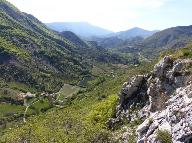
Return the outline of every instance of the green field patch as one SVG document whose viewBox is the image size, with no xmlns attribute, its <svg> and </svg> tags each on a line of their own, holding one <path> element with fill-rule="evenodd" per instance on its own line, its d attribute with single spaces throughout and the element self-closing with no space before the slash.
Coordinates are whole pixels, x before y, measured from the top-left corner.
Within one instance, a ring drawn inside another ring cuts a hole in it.
<svg viewBox="0 0 192 143">
<path fill-rule="evenodd" d="M 51 106 L 48 100 L 46 98 L 45 100 L 41 100 L 34 103 L 29 109 L 34 110 L 32 111 L 36 114 L 40 114 L 38 113 L 44 112 L 51 108 Z"/>
<path fill-rule="evenodd" d="M 71 97 L 78 92 L 81 88 L 80 87 L 67 84 L 64 84 L 64 85 L 60 90 L 58 93 L 59 95 L 58 99 L 63 100 L 64 98 Z"/>
<path fill-rule="evenodd" d="M 11 98 L 16 99 L 16 95 L 19 94 L 19 91 L 8 88 L 0 88 L 0 99 L 6 97 L 7 98 Z M 0 101 L 1 103 L 1 99 Z"/>
<path fill-rule="evenodd" d="M 4 117 L 13 116 L 14 115 L 23 113 L 25 109 L 25 107 L 23 106 L 18 105 L 6 104 L 1 103 L 0 106 L 0 118 Z"/>
</svg>

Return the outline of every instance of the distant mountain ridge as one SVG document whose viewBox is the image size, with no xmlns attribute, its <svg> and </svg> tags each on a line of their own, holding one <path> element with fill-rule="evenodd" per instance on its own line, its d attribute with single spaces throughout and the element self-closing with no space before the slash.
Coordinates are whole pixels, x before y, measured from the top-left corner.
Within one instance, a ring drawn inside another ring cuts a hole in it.
<svg viewBox="0 0 192 143">
<path fill-rule="evenodd" d="M 135 37 L 139 37 L 137 36 L 144 38 L 148 37 L 152 35 L 157 32 L 159 31 L 157 30 L 151 31 L 136 27 L 133 28 L 125 31 L 121 31 L 114 34 L 114 36 L 118 36 L 116 37 L 123 39 L 127 39 Z"/>
<path fill-rule="evenodd" d="M 140 37 L 145 38 L 150 36 L 159 31 L 157 30 L 151 31 L 136 27 L 126 30 L 127 31 L 114 32 L 101 28 L 97 26 L 92 25 L 86 22 L 55 22 L 51 23 L 46 23 L 47 26 L 52 29 L 59 32 L 66 31 L 70 31 L 74 33 L 83 38 L 95 40 L 93 39 L 98 38 L 105 38 L 116 37 L 120 39 L 124 40 L 135 37 Z"/>
<path fill-rule="evenodd" d="M 95 36 L 103 36 L 114 32 L 95 26 L 90 24 L 86 22 L 54 22 L 52 23 L 46 23 L 47 26 L 52 29 L 59 32 L 66 31 L 70 31 L 84 38 Z"/>
<path fill-rule="evenodd" d="M 140 46 L 137 46 L 137 49 L 141 51 L 143 53 L 148 57 L 152 56 L 153 57 L 158 56 L 159 54 L 168 50 L 176 50 L 186 46 L 187 45 L 192 43 L 192 25 L 188 26 L 182 26 L 172 27 L 158 32 L 147 38 L 143 40 Z"/>
<path fill-rule="evenodd" d="M 192 25 L 188 25 L 190 26 L 182 26 L 172 27 L 158 32 L 154 31 L 155 33 L 148 37 L 142 39 L 142 37 L 132 38 L 123 41 L 117 36 L 112 38 L 99 39 L 97 40 L 102 47 L 106 48 L 110 48 L 117 52 L 126 53 L 136 54 L 143 55 L 148 58 L 154 58 L 160 54 L 160 53 L 165 51 L 168 50 L 175 50 L 186 46 L 187 45 L 192 43 Z M 110 43 L 112 43 L 113 42 L 112 46 Z M 137 32 L 137 27 L 136 30 Z"/>
<path fill-rule="evenodd" d="M 102 46 L 104 48 L 117 48 L 124 47 L 122 48 L 129 46 L 127 45 L 132 45 L 132 43 L 136 44 L 138 40 L 139 44 L 142 41 L 146 38 L 151 36 L 157 32 L 159 31 L 157 30 L 151 31 L 136 27 L 125 31 L 121 31 L 116 33 L 114 33 L 107 35 L 104 37 L 98 38 L 100 37 L 92 37 L 92 39 L 98 42 L 100 46 Z"/>
</svg>

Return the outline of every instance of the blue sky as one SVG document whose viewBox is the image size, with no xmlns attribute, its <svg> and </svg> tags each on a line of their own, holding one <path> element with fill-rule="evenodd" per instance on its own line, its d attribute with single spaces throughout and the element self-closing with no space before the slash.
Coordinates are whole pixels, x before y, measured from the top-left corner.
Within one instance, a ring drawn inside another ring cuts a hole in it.
<svg viewBox="0 0 192 143">
<path fill-rule="evenodd" d="M 134 27 L 139 27 L 150 30 L 161 30 L 170 27 L 182 25 L 192 25 L 192 20 L 191 16 L 192 12 L 192 0 L 7 0 L 19 8 L 21 11 L 29 13 L 33 15 L 43 22 L 88 22 L 94 25 L 108 29 L 114 31 L 120 31 L 128 29 Z"/>
</svg>

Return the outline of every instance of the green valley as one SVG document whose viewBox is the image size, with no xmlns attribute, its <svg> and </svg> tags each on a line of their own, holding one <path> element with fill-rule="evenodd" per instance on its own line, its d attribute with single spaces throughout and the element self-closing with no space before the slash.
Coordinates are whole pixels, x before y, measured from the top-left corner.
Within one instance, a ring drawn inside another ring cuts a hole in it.
<svg viewBox="0 0 192 143">
<path fill-rule="evenodd" d="M 149 143 L 159 143 L 180 141 L 182 143 L 189 143 L 192 139 L 192 130 L 188 123 L 192 120 L 191 108 L 192 102 L 191 98 L 192 68 L 192 26 L 179 26 L 170 28 L 163 30 L 147 30 L 137 27 L 118 32 L 114 32 L 93 25 L 86 22 L 56 22 L 45 24 L 34 16 L 21 11 L 7 0 L 0 0 L 0 143 L 137 143 Z M 77 2 L 72 7 L 68 7 L 69 2 L 65 2 L 65 7 L 53 9 L 54 5 L 49 5 L 48 7 L 52 14 L 48 14 L 42 9 L 36 13 L 44 14 L 58 18 L 54 13 L 66 9 L 70 11 L 72 8 L 75 13 L 68 13 L 66 14 L 81 17 L 80 13 L 84 10 L 80 11 L 76 10 L 83 5 Z M 110 10 L 111 2 L 113 7 L 112 10 L 117 6 L 121 5 L 121 1 L 114 4 L 111 0 L 110 4 L 105 7 L 105 11 Z M 90 14 L 91 20 L 96 14 L 91 15 L 92 10 L 90 7 L 86 14 Z M 181 130 L 187 130 L 181 134 L 177 133 L 177 127 Z M 41 7 L 42 1 L 36 3 L 34 0 L 34 3 Z M 180 119 L 187 120 L 184 122 L 180 123 Z M 103 12 L 103 8 L 101 7 L 97 8 Z M 101 17 L 107 16 L 105 12 Z M 44 2 L 42 6 L 48 6 Z M 106 20 L 110 20 L 116 14 Z M 116 26 L 120 25 L 118 20 Z M 66 13 L 59 12 L 65 15 Z M 131 4 L 135 3 L 127 2 Z"/>
</svg>

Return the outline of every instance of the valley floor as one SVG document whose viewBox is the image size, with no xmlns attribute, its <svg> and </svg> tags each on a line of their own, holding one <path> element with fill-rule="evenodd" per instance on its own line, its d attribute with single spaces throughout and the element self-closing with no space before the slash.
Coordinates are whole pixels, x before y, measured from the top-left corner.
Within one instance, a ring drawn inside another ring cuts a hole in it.
<svg viewBox="0 0 192 143">
<path fill-rule="evenodd" d="M 113 133 L 108 127 L 107 123 L 108 119 L 114 115 L 115 109 L 118 101 L 118 97 L 117 95 L 121 88 L 123 82 L 124 82 L 130 77 L 134 75 L 143 73 L 152 69 L 150 65 L 146 70 L 145 64 L 141 64 L 141 65 L 137 67 L 133 66 L 118 66 L 112 65 L 107 67 L 101 65 L 100 68 L 93 69 L 98 76 L 92 80 L 88 81 L 87 88 L 82 88 L 65 84 L 59 92 L 59 101 L 63 101 L 62 104 L 62 108 L 54 107 L 50 107 L 48 100 L 43 100 L 42 102 L 38 102 L 37 105 L 33 105 L 28 112 L 28 118 L 26 118 L 27 123 L 22 123 L 22 120 L 13 120 L 5 126 L 1 127 L 1 132 L 2 136 L 0 138 L 2 142 L 19 142 L 23 141 L 38 142 L 50 142 L 53 140 L 56 142 L 104 142 L 109 141 Z M 2 119 L 7 115 L 10 111 L 13 112 L 12 107 L 15 106 L 16 113 L 22 116 L 25 108 L 23 106 L 19 106 L 8 104 L 6 104 L 10 110 L 4 108 L 6 113 Z M 60 105 L 62 103 L 55 103 Z M 15 125 L 15 121 L 17 122 Z"/>
</svg>

